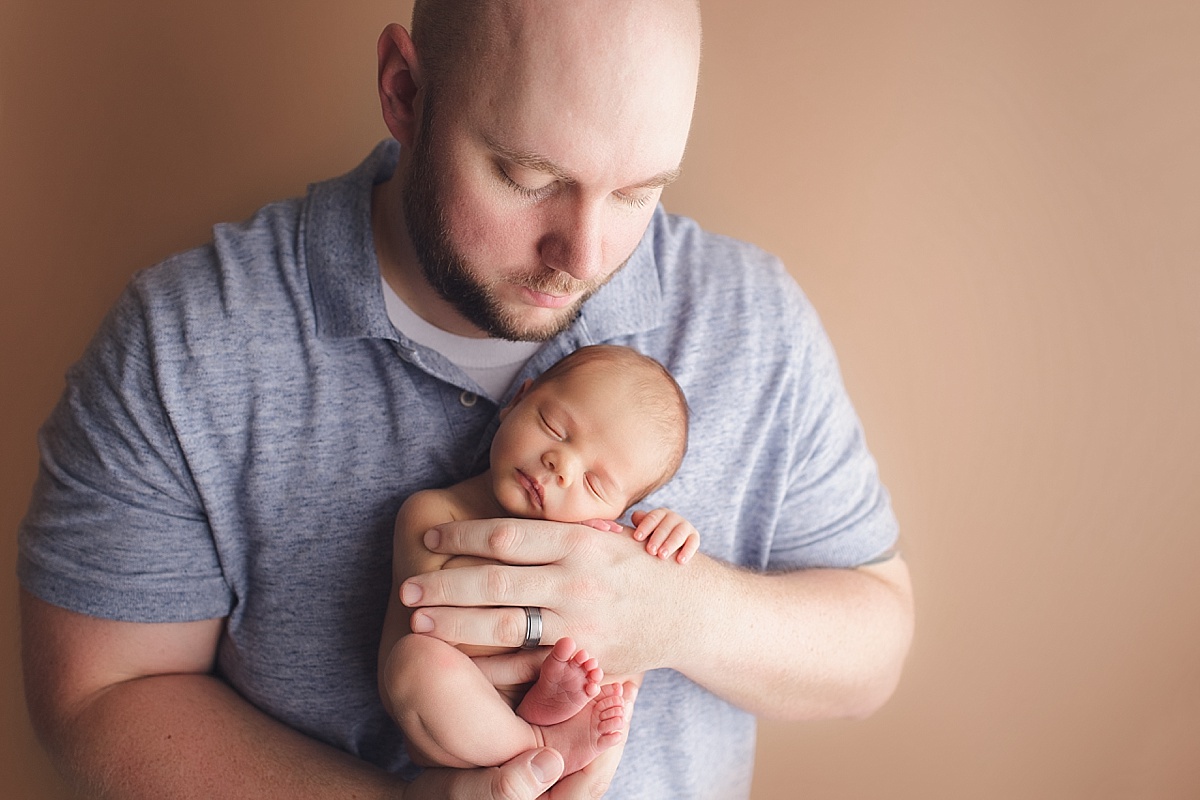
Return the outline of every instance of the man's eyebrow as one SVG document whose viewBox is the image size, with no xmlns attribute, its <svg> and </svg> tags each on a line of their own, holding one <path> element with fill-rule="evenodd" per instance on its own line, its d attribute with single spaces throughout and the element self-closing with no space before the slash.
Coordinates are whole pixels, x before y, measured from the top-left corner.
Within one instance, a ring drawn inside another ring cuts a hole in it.
<svg viewBox="0 0 1200 800">
<path fill-rule="evenodd" d="M 566 170 L 549 159 L 536 153 L 511 148 L 497 141 L 490 136 L 484 135 L 486 145 L 500 156 L 522 167 L 549 174 L 566 184 L 573 184 L 577 181 Z M 677 167 L 662 172 L 646 180 L 621 188 L 632 189 L 652 189 L 665 187 L 677 179 L 682 171 Z"/>
<path fill-rule="evenodd" d="M 663 188 L 674 182 L 681 175 L 681 169 L 677 167 L 662 172 L 645 181 L 624 188 L 641 189 L 648 189 Z"/>
<path fill-rule="evenodd" d="M 568 174 L 563 168 L 541 155 L 532 152 L 512 149 L 485 134 L 484 139 L 487 146 L 499 155 L 508 160 L 523 167 L 552 175 L 557 179 L 565 183 L 574 183 L 575 179 Z"/>
</svg>

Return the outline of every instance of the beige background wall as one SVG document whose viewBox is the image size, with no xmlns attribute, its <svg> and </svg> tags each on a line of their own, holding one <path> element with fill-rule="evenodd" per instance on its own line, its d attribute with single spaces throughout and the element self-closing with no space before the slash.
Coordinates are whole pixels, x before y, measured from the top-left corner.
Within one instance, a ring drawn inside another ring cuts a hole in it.
<svg viewBox="0 0 1200 800">
<path fill-rule="evenodd" d="M 702 90 L 684 177 L 665 201 L 716 230 L 756 241 L 784 258 L 823 314 L 895 502 L 918 592 L 918 634 L 905 680 L 891 705 L 869 722 L 764 726 L 754 798 L 1077 799 L 1200 798 L 1200 584 L 1194 574 L 1200 551 L 1200 332 L 1200 6 L 1192 2 L 1028 0 L 825 2 L 704 0 L 707 41 Z M 409 17 L 404 2 L 47 2 L 0 0 L 0 443 L 0 793 L 10 797 L 64 797 L 33 740 L 23 708 L 16 648 L 14 532 L 35 473 L 35 430 L 59 391 L 62 375 L 132 271 L 206 238 L 208 226 L 351 167 L 384 132 L 374 96 L 374 40 L 385 22 Z"/>
</svg>

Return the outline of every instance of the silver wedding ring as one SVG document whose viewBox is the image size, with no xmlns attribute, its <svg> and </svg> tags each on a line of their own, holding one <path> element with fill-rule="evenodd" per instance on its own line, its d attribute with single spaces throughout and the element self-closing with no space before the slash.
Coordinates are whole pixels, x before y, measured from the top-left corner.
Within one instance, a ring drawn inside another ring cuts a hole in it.
<svg viewBox="0 0 1200 800">
<path fill-rule="evenodd" d="M 521 646 L 524 649 L 532 649 L 540 646 L 542 637 L 542 610 L 538 607 L 525 607 L 526 623 L 525 638 Z"/>
</svg>

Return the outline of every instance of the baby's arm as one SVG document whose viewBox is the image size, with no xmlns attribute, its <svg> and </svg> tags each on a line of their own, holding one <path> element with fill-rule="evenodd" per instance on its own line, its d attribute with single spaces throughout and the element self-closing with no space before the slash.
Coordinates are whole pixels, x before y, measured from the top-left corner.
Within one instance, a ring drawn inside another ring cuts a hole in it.
<svg viewBox="0 0 1200 800">
<path fill-rule="evenodd" d="M 659 508 L 649 512 L 636 511 L 630 516 L 635 526 L 633 538 L 638 541 L 646 541 L 646 552 L 664 559 L 674 556 L 676 561 L 681 564 L 687 563 L 698 550 L 699 542 L 699 535 L 694 526 L 678 513 L 665 508 Z"/>
</svg>

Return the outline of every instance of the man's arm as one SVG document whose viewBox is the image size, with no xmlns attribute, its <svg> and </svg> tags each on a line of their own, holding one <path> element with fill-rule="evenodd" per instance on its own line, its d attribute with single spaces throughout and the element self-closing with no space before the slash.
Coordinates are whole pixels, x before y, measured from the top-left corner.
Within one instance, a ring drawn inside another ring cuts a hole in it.
<svg viewBox="0 0 1200 800">
<path fill-rule="evenodd" d="M 562 757 L 550 750 L 531 751 L 497 769 L 469 771 L 429 770 L 408 790 L 398 779 L 339 750 L 310 739 L 260 712 L 210 673 L 223 621 L 141 624 L 98 619 L 62 609 L 21 592 L 24 675 L 28 706 L 36 731 L 60 770 L 91 798 L 211 798 L 215 797 L 298 798 L 534 798 L 562 773 Z"/>
<path fill-rule="evenodd" d="M 493 520 L 442 525 L 427 534 L 426 545 L 439 552 L 478 555 L 525 566 L 491 566 L 424 574 L 406 581 L 401 590 L 405 605 L 429 607 L 412 619 L 414 627 L 456 641 L 513 646 L 523 636 L 523 605 L 543 606 L 544 638 L 572 635 L 615 672 L 635 672 L 664 666 L 675 669 L 729 701 L 757 715 L 790 719 L 810 719 L 866 716 L 882 705 L 895 689 L 911 639 L 914 618 L 908 569 L 901 558 L 858 569 L 813 569 L 773 574 L 752 573 L 698 554 L 687 566 L 646 557 L 639 544 L 626 537 L 598 535 L 588 527 L 529 521 Z"/>
</svg>

